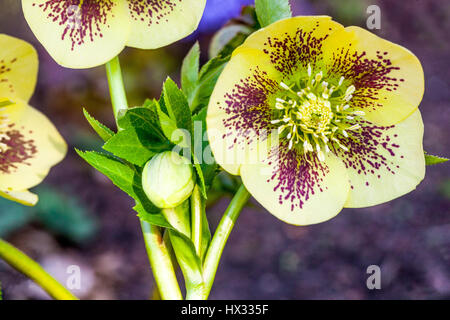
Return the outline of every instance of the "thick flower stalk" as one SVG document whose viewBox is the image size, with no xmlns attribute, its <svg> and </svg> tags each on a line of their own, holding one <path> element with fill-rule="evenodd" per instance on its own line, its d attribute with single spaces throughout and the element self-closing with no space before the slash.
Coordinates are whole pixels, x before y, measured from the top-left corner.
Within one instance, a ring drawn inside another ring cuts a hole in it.
<svg viewBox="0 0 450 320">
<path fill-rule="evenodd" d="M 38 39 L 57 62 L 63 66 L 71 68 L 88 68 L 104 64 L 119 54 L 126 46 L 144 49 L 153 49 L 165 46 L 183 38 L 193 32 L 198 26 L 207 0 L 22 0 L 23 12 L 30 27 Z"/>
<path fill-rule="evenodd" d="M 265 208 L 280 219 L 292 224 L 305 225 L 322 222 L 336 216 L 343 207 L 367 207 L 388 201 L 412 191 L 425 176 L 425 164 L 422 144 L 423 125 L 418 106 L 424 93 L 424 77 L 420 61 L 407 49 L 382 39 L 363 29 L 356 27 L 344 27 L 325 16 L 289 18 L 275 23 L 254 33 L 234 52 L 231 60 L 220 77 L 213 93 L 208 110 L 207 122 L 210 142 L 216 160 L 227 172 L 240 175 L 246 188 Z"/>
<path fill-rule="evenodd" d="M 0 181 L 0 196 L 28 205 L 34 205 L 38 199 L 36 195 L 27 191 L 41 182 L 49 172 L 50 168 L 62 160 L 67 152 L 67 147 L 65 142 L 51 122 L 40 112 L 28 105 L 28 101 L 32 95 L 36 84 L 38 69 L 38 58 L 35 50 L 31 45 L 23 41 L 0 33 Z"/>
</svg>

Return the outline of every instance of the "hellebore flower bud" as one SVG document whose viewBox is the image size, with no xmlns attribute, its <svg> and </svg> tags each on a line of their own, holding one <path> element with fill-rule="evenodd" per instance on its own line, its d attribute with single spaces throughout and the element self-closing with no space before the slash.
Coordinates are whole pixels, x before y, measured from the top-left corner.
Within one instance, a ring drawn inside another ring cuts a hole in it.
<svg viewBox="0 0 450 320">
<path fill-rule="evenodd" d="M 189 198 L 195 185 L 195 178 L 191 163 L 187 158 L 183 157 L 176 153 L 171 151 L 166 151 L 155 156 L 149 161 L 145 165 L 142 176 L 142 183 L 144 191 L 151 202 L 160 208 L 173 208 L 179 205 Z"/>
</svg>

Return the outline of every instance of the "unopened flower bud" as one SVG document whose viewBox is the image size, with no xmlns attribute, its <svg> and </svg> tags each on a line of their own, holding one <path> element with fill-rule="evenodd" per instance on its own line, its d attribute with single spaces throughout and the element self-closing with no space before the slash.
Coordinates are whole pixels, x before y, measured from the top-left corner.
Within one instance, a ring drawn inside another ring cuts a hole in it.
<svg viewBox="0 0 450 320">
<path fill-rule="evenodd" d="M 171 151 L 166 151 L 155 156 L 149 161 L 145 165 L 142 176 L 142 183 L 144 191 L 151 202 L 160 208 L 173 208 L 179 205 L 189 198 L 195 185 L 195 178 L 191 163 L 187 158 L 183 157 L 176 153 Z"/>
</svg>

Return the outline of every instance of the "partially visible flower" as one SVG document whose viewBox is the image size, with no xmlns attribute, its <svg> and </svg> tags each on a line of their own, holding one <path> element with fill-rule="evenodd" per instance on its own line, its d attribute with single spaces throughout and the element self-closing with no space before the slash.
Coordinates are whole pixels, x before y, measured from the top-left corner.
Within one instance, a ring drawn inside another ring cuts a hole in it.
<svg viewBox="0 0 450 320">
<path fill-rule="evenodd" d="M 35 186 L 41 182 L 49 172 L 50 168 L 62 160 L 66 154 L 67 148 L 66 144 L 56 129 L 46 116 L 27 104 L 33 92 L 36 84 L 38 68 L 38 57 L 33 47 L 24 41 L 0 33 L 0 196 L 28 205 L 34 205 L 38 199 L 36 195 L 29 192 L 28 189 Z"/>
<path fill-rule="evenodd" d="M 38 39 L 57 62 L 63 66 L 71 68 L 88 68 L 100 65 L 105 63 L 120 53 L 127 46 L 144 49 L 154 49 L 168 45 L 192 33 L 197 27 L 202 15 L 207 0 L 22 0 L 23 11 L 27 22 Z"/>
<path fill-rule="evenodd" d="M 160 208 L 174 208 L 181 204 L 188 199 L 192 192 L 195 185 L 195 177 L 193 172 L 192 165 L 188 159 L 179 155 L 172 151 L 166 151 L 155 156 L 145 165 L 142 176 L 142 182 L 144 191 L 151 202 Z"/>
<path fill-rule="evenodd" d="M 424 74 L 419 60 L 407 49 L 382 39 L 363 29 L 356 27 L 344 27 L 325 16 L 311 17 L 304 16 L 282 20 L 254 33 L 235 52 L 219 79 L 209 104 L 207 122 L 210 142 L 216 161 L 228 172 L 241 175 L 243 182 L 251 194 L 269 211 L 283 221 L 298 225 L 314 224 L 330 219 L 339 213 L 343 207 L 367 207 L 388 201 L 412 191 L 425 176 L 425 163 L 422 143 L 423 135 L 423 123 L 418 107 L 424 93 Z"/>
</svg>

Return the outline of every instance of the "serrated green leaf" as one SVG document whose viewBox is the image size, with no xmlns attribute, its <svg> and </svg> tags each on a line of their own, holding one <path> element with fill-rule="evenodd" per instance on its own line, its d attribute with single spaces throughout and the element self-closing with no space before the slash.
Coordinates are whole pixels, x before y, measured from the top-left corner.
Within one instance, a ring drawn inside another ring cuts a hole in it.
<svg viewBox="0 0 450 320">
<path fill-rule="evenodd" d="M 101 123 L 90 115 L 85 108 L 83 108 L 83 112 L 85 117 L 91 126 L 96 132 L 104 141 L 108 141 L 114 134 L 114 132 L 110 129 Z"/>
<path fill-rule="evenodd" d="M 217 81 L 226 64 L 229 60 L 229 57 L 217 57 L 212 59 L 202 67 L 200 72 L 198 84 L 193 94 L 193 98 L 191 104 L 191 109 L 194 114 L 200 110 L 208 105 L 210 97 L 211 96 Z"/>
<path fill-rule="evenodd" d="M 148 215 L 147 218 L 148 222 L 159 226 L 172 228 L 170 225 L 162 215 L 159 208 L 152 204 L 145 194 L 142 188 L 142 180 L 141 173 L 134 167 L 126 164 L 114 157 L 109 155 L 91 151 L 83 152 L 76 149 L 76 152 L 86 161 L 92 166 L 106 176 L 119 188 L 130 196 L 135 199 L 137 209 L 140 209 L 140 214 L 145 211 Z"/>
<path fill-rule="evenodd" d="M 186 97 L 182 91 L 178 87 L 176 83 L 168 77 L 163 86 L 163 98 L 167 112 L 170 118 L 175 121 L 177 128 L 186 130 L 192 134 L 192 117 L 188 102 Z"/>
<path fill-rule="evenodd" d="M 79 156 L 81 157 L 96 169 L 108 177 L 115 185 L 128 194 L 134 198 L 136 197 L 134 190 L 133 182 L 133 178 L 136 172 L 130 167 L 125 164 L 118 159 L 112 156 L 98 152 L 90 151 L 85 152 L 75 149 Z"/>
<path fill-rule="evenodd" d="M 193 95 L 199 76 L 200 52 L 200 47 L 197 41 L 190 50 L 184 59 L 182 64 L 181 73 L 181 80 L 182 90 L 186 96 L 190 105 Z"/>
<path fill-rule="evenodd" d="M 103 149 L 114 154 L 114 155 L 134 164 L 142 167 L 150 158 L 156 154 L 170 149 L 170 144 L 168 141 L 162 142 L 154 138 L 148 130 L 144 130 L 140 128 L 128 128 L 130 129 L 123 130 L 119 132 L 107 141 L 103 147 Z"/>
<path fill-rule="evenodd" d="M 184 140 L 183 136 L 175 135 L 174 134 L 178 129 L 176 122 L 172 119 L 162 110 L 161 105 L 157 100 L 156 102 L 157 109 L 159 120 L 159 122 L 163 132 L 166 138 L 176 145 L 180 144 L 184 147 L 185 147 L 189 146 L 187 144 L 183 144 Z"/>
<path fill-rule="evenodd" d="M 158 114 L 156 106 L 154 101 L 147 100 L 142 107 L 136 107 L 127 109 L 124 113 L 120 113 L 118 121 L 119 126 L 124 129 L 132 129 L 145 131 L 156 139 L 162 141 L 166 140 L 166 139 L 159 124 Z"/>
<path fill-rule="evenodd" d="M 449 159 L 448 158 L 432 155 L 429 154 L 425 152 L 425 159 L 426 165 L 434 165 L 442 163 L 449 161 Z"/>
<path fill-rule="evenodd" d="M 257 17 L 261 27 L 265 27 L 279 20 L 287 18 L 292 17 L 292 14 L 289 2 L 289 0 L 255 0 L 255 5 Z"/>
</svg>

